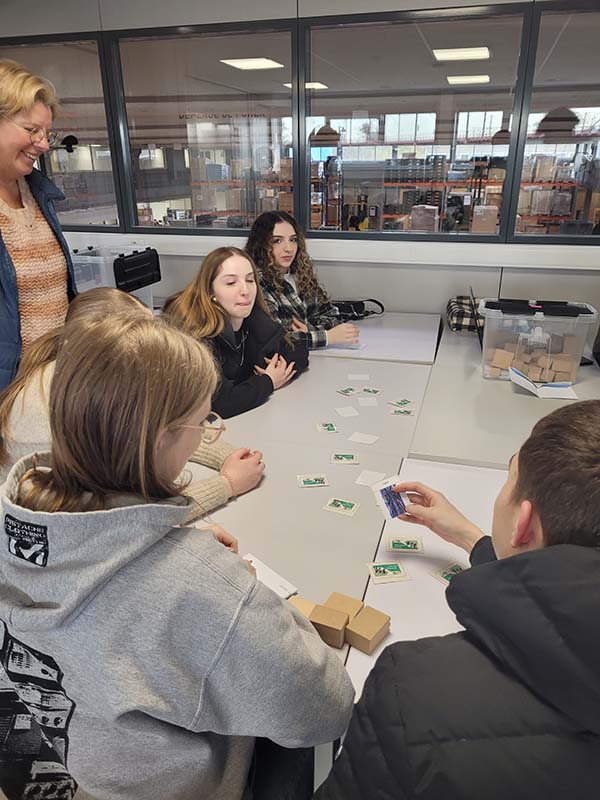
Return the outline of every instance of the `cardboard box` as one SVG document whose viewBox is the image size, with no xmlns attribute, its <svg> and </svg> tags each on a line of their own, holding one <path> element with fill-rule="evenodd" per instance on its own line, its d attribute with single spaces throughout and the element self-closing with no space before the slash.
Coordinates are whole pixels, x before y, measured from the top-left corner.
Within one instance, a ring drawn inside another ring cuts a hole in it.
<svg viewBox="0 0 600 800">
<path fill-rule="evenodd" d="M 496 349 L 491 365 L 492 367 L 496 367 L 500 369 L 508 369 L 512 362 L 514 357 L 514 353 L 507 351 L 503 349 Z"/>
<path fill-rule="evenodd" d="M 390 628 L 390 616 L 368 606 L 365 606 L 350 623 L 346 628 L 346 640 L 348 644 L 368 654 L 372 653 L 389 632 Z"/>
<path fill-rule="evenodd" d="M 554 375 L 555 375 L 554 371 L 553 371 L 549 369 L 542 369 L 540 380 L 543 382 L 552 382 L 554 379 Z"/>
<path fill-rule="evenodd" d="M 471 232 L 481 234 L 495 234 L 496 230 L 498 214 L 498 207 L 494 205 L 487 206 L 481 205 L 479 206 L 474 206 L 472 212 Z"/>
<path fill-rule="evenodd" d="M 292 597 L 288 598 L 288 602 L 296 608 L 308 619 L 310 615 L 315 608 L 317 604 L 309 600 L 298 595 L 293 595 Z"/>
<path fill-rule="evenodd" d="M 535 382 L 539 382 L 541 378 L 542 369 L 539 367 L 530 367 L 528 372 L 528 376 L 531 380 Z"/>
<path fill-rule="evenodd" d="M 309 617 L 309 619 L 325 643 L 333 647 L 340 648 L 343 646 L 345 639 L 345 634 L 349 619 L 348 614 L 323 605 L 316 605 Z"/>
<path fill-rule="evenodd" d="M 500 374 L 500 369 L 495 367 L 489 367 L 487 370 L 486 377 L 492 378 L 495 379 L 499 378 Z"/>
<path fill-rule="evenodd" d="M 350 621 L 363 609 L 364 604 L 361 600 L 335 592 L 333 592 L 326 601 L 324 605 L 347 614 Z"/>
</svg>

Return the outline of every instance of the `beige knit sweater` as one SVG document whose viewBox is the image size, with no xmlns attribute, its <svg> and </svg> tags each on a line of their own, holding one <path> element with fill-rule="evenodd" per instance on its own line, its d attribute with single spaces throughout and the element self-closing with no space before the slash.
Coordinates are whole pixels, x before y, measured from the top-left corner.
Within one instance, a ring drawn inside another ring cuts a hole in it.
<svg viewBox="0 0 600 800">
<path fill-rule="evenodd" d="M 55 366 L 53 362 L 32 376 L 15 400 L 8 420 L 8 437 L 9 463 L 0 469 L 0 485 L 3 484 L 9 471 L 15 462 L 24 456 L 36 452 L 45 452 L 51 450 L 51 439 L 48 409 L 48 399 Z M 225 504 L 229 498 L 225 483 L 219 474 L 206 479 L 193 481 L 185 490 L 185 494 L 191 496 L 197 504 L 195 511 L 190 516 L 190 520 L 203 516 L 218 507 Z M 219 440 L 211 444 L 202 443 L 191 458 L 195 462 L 216 470 L 220 470 L 225 460 L 235 449 L 226 442 Z"/>
<path fill-rule="evenodd" d="M 15 269 L 18 292 L 18 301 L 23 355 L 37 338 L 64 323 L 68 305 L 66 260 L 60 244 L 32 195 L 25 180 L 19 180 L 19 187 L 24 208 L 14 209 L 0 199 L 0 228 L 3 239 Z"/>
</svg>

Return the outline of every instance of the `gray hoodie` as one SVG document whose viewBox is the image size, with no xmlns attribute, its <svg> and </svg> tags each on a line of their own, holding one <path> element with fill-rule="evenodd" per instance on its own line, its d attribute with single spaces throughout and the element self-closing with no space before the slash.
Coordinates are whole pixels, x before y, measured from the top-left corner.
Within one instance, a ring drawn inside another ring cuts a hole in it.
<svg viewBox="0 0 600 800">
<path fill-rule="evenodd" d="M 190 510 L 187 499 L 145 505 L 131 497 L 110 510 L 78 513 L 35 512 L 15 505 L 17 481 L 31 464 L 27 457 L 14 466 L 5 485 L 0 519 L 6 535 L 0 551 L 0 714 L 21 720 L 0 745 L 0 773 L 13 752 L 24 753 L 22 730 L 30 716 L 29 754 L 22 762 L 23 780 L 70 780 L 60 776 L 61 760 L 86 796 L 103 800 L 238 800 L 243 794 L 256 737 L 266 737 L 290 749 L 331 741 L 344 733 L 352 709 L 353 689 L 339 658 L 324 645 L 305 618 L 248 573 L 243 561 L 205 532 L 180 527 Z"/>
</svg>

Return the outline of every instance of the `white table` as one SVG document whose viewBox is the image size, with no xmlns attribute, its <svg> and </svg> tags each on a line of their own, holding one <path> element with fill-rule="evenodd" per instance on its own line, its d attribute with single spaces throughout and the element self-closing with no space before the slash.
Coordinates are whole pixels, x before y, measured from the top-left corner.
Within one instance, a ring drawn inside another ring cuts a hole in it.
<svg viewBox="0 0 600 800">
<path fill-rule="evenodd" d="M 368 579 L 366 563 L 373 560 L 384 523 L 383 517 L 373 500 L 371 488 L 353 483 L 363 468 L 386 473 L 386 477 L 397 473 L 401 458 L 379 453 L 361 453 L 361 463 L 357 465 L 330 464 L 331 447 L 296 444 L 290 447 L 269 441 L 252 443 L 263 451 L 266 467 L 264 480 L 259 487 L 211 514 L 211 519 L 233 533 L 239 540 L 241 554 L 251 552 L 298 588 L 299 594 L 315 602 L 324 602 L 333 590 L 362 598 Z M 324 510 L 323 506 L 334 496 L 360 503 L 354 516 L 348 517 Z M 297 482 L 297 474 L 324 473 L 331 485 L 317 488 L 299 488 Z M 201 477 L 203 468 L 191 464 L 195 477 Z"/>
<path fill-rule="evenodd" d="M 306 445 L 319 448 L 356 451 L 362 454 L 384 454 L 395 457 L 397 462 L 408 453 L 430 372 L 430 366 L 364 360 L 359 362 L 342 359 L 311 359 L 309 370 L 288 385 L 274 392 L 264 405 L 226 421 L 227 430 L 225 438 L 239 445 L 262 450 L 269 441 L 276 443 L 278 451 L 290 445 Z M 340 394 L 335 390 L 350 385 L 359 389 L 368 385 L 383 389 L 376 407 L 359 407 L 357 396 L 349 397 Z M 390 415 L 387 401 L 403 397 L 413 400 L 414 416 L 398 417 Z M 356 431 L 380 436 L 374 446 L 348 442 L 348 437 Z M 331 421 L 335 423 L 340 432 L 333 434 L 320 433 L 316 424 Z M 334 408 L 352 406 L 360 413 L 357 417 L 341 418 Z M 348 374 L 369 374 L 370 381 L 350 381 Z"/>
<path fill-rule="evenodd" d="M 422 364 L 430 364 L 434 363 L 440 325 L 440 316 L 435 314 L 386 312 L 382 315 L 370 317 L 356 323 L 360 330 L 360 343 L 366 346 L 360 349 L 336 347 L 332 346 L 311 351 L 311 356 L 326 357 L 340 357 L 356 359 L 378 360 Z"/>
<path fill-rule="evenodd" d="M 501 468 L 505 468 L 512 454 L 517 451 L 539 419 L 553 410 L 574 401 L 540 399 L 508 381 L 483 379 L 481 368 L 481 351 L 476 335 L 466 332 L 454 333 L 446 329 L 443 334 L 409 453 L 412 458 L 422 458 Z M 577 383 L 574 387 L 580 400 L 600 398 L 600 369 L 596 364 L 580 368 Z"/>
<path fill-rule="evenodd" d="M 364 603 L 391 615 L 391 633 L 370 657 L 351 647 L 347 661 L 347 668 L 359 697 L 365 680 L 377 657 L 386 646 L 397 641 L 444 635 L 461 629 L 445 600 L 444 586 L 430 573 L 456 560 L 467 566 L 470 562 L 465 551 L 443 540 L 428 529 L 398 520 L 386 523 L 375 561 L 401 561 L 412 579 L 405 582 L 386 584 L 369 583 Z M 507 471 L 421 460 L 404 459 L 399 475 L 404 480 L 417 480 L 441 491 L 486 533 L 490 532 L 493 506 L 496 497 L 506 478 Z M 424 555 L 400 555 L 386 552 L 386 539 L 392 536 L 419 536 L 423 539 Z"/>
</svg>

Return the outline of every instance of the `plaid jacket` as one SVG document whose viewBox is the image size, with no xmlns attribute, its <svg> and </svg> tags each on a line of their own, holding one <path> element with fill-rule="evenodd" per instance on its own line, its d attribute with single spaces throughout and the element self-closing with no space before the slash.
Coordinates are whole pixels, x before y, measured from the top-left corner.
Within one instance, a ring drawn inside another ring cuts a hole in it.
<svg viewBox="0 0 600 800">
<path fill-rule="evenodd" d="M 309 329 L 309 333 L 293 332 L 293 337 L 305 344 L 309 350 L 327 346 L 327 338 L 326 331 L 342 322 L 336 307 L 331 302 L 321 303 L 315 298 L 308 302 L 302 299 L 294 288 L 286 279 L 283 283 L 283 290 L 279 292 L 261 276 L 260 282 L 268 310 L 274 320 L 280 323 L 287 331 L 291 331 L 292 321 L 294 317 L 305 323 Z"/>
</svg>

